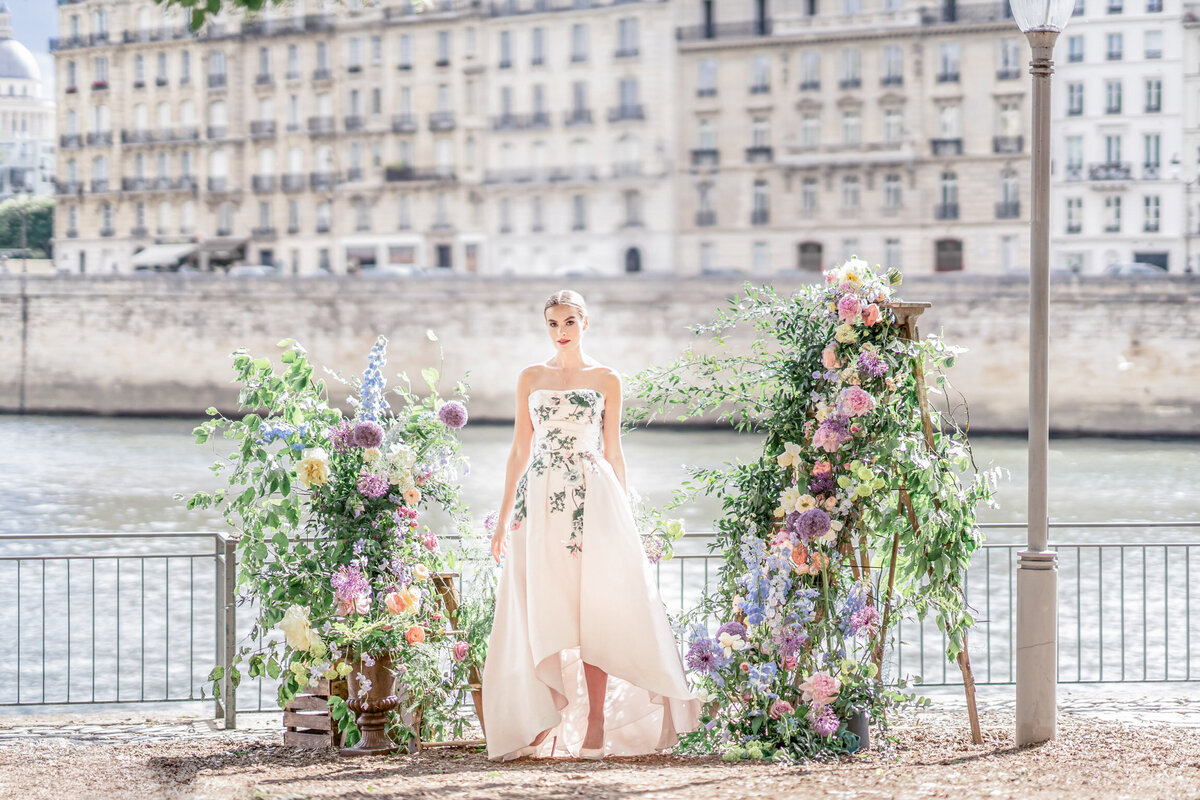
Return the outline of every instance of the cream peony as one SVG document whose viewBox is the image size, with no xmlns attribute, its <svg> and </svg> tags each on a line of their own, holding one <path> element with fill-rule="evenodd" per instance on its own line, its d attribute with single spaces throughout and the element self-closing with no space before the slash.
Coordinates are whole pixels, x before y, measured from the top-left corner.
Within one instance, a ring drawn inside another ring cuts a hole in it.
<svg viewBox="0 0 1200 800">
<path fill-rule="evenodd" d="M 309 619 L 309 612 L 307 608 L 292 604 L 287 610 L 279 626 L 286 638 L 289 646 L 294 650 L 307 652 L 315 640 L 319 641 L 313 633 Z"/>
<path fill-rule="evenodd" d="M 297 465 L 297 475 L 300 481 L 307 487 L 323 485 L 328 479 L 330 475 L 327 452 L 322 448 L 311 448 L 304 451 L 302 459 Z"/>
<path fill-rule="evenodd" d="M 786 450 L 777 457 L 778 462 L 781 467 L 799 466 L 801 463 L 801 446 L 789 442 L 784 444 Z"/>
</svg>

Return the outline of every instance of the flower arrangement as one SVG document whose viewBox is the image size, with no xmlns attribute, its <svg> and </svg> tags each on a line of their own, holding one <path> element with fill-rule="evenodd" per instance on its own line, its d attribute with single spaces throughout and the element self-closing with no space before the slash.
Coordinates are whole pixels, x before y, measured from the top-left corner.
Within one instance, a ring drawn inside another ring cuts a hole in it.
<svg viewBox="0 0 1200 800">
<path fill-rule="evenodd" d="M 927 366 L 937 377 L 929 391 L 937 392 L 958 350 L 933 337 L 916 342 L 904 337 L 890 301 L 901 278 L 895 269 L 881 275 L 864 261 L 855 258 L 825 273 L 823 284 L 806 287 L 787 298 L 751 287 L 713 327 L 718 340 L 739 323 L 752 323 L 757 331 L 749 355 L 699 356 L 688 353 L 671 366 L 642 373 L 634 383 L 647 404 L 630 412 L 626 423 L 646 421 L 669 406 L 686 406 L 688 416 L 712 413 L 742 429 L 766 433 L 761 460 L 714 470 L 694 470 L 694 491 L 722 496 L 726 516 L 718 522 L 717 544 L 727 555 L 717 586 L 686 624 L 686 664 L 705 707 L 705 726 L 688 742 L 693 748 L 721 748 L 725 758 L 803 758 L 856 751 L 863 722 L 886 723 L 886 711 L 914 698 L 902 677 L 890 683 L 882 673 L 888 626 L 906 612 L 936 611 L 948 635 L 948 658 L 957 658 L 972 620 L 966 610 L 961 579 L 980 538 L 974 515 L 976 503 L 991 501 L 992 474 L 970 474 L 969 447 L 951 418 L 923 405 Z"/>
<path fill-rule="evenodd" d="M 320 678 L 346 678 L 359 663 L 371 666 L 381 654 L 390 654 L 397 678 L 408 693 L 408 706 L 436 707 L 447 699 L 464 645 L 450 633 L 435 578 L 450 563 L 436 533 L 422 521 L 430 506 L 441 507 L 461 529 L 466 523 L 457 485 L 466 467 L 457 436 L 469 416 L 461 399 L 442 400 L 437 391 L 438 370 L 423 371 L 430 393 L 420 398 L 403 375 L 404 385 L 385 391 L 386 338 L 378 337 L 361 379 L 337 378 L 352 387 L 350 418 L 328 404 L 325 383 L 315 380 L 304 349 L 290 340 L 281 343 L 284 372 L 277 375 L 268 360 L 237 351 L 232 355 L 241 389 L 238 403 L 249 412 L 239 421 L 209 410 L 210 419 L 195 429 L 197 442 L 207 442 L 220 431 L 237 446 L 214 470 L 229 472 L 229 489 L 191 496 L 188 507 L 219 507 L 230 525 L 239 530 L 239 585 L 257 614 L 249 645 L 239 650 L 234 667 L 245 662 L 249 676 L 278 678 L 280 705 Z M 352 714 L 336 698 L 330 703 L 350 744 L 357 737 Z M 360 696 L 372 688 L 366 674 L 355 674 Z M 209 676 L 215 683 L 225 676 L 220 666 Z M 454 393 L 465 399 L 465 386 L 459 383 Z"/>
</svg>

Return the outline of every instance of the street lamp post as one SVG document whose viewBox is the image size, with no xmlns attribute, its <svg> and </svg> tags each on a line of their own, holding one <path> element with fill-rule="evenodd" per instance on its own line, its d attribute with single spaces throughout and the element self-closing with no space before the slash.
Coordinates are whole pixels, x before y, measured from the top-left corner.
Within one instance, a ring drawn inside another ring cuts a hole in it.
<svg viewBox="0 0 1200 800">
<path fill-rule="evenodd" d="M 1049 385 L 1048 381 L 1050 104 L 1053 44 L 1071 16 L 1075 0 L 1011 0 L 1015 20 L 1029 40 L 1032 50 L 1033 104 L 1029 342 L 1028 509 L 1027 548 L 1020 552 L 1017 573 L 1016 741 L 1019 746 L 1054 739 L 1056 730 L 1057 640 L 1057 555 L 1048 548 L 1048 477 Z"/>
</svg>

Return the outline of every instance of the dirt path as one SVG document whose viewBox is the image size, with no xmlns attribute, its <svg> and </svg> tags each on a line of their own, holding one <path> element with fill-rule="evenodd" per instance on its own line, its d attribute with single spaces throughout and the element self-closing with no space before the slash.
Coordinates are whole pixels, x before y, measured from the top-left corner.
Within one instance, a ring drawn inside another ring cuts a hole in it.
<svg viewBox="0 0 1200 800">
<path fill-rule="evenodd" d="M 892 729 L 899 743 L 857 758 L 799 766 L 753 763 L 726 764 L 714 757 L 660 756 L 588 762 L 562 760 L 495 763 L 470 750 L 431 750 L 419 755 L 350 760 L 329 752 L 299 751 L 274 744 L 266 737 L 189 736 L 111 744 L 83 744 L 51 735 L 0 748 L 0 798 L 35 800 L 42 798 L 177 798 L 225 800 L 328 798 L 484 798 L 491 800 L 594 798 L 598 800 L 692 798 L 731 800 L 746 798 L 1037 798 L 1200 798 L 1200 730 L 1180 727 L 1142 726 L 1070 717 L 1061 719 L 1057 740 L 1034 748 L 1014 748 L 1012 714 L 990 711 L 983 715 L 985 744 L 969 745 L 965 720 L 954 714 L 930 712 L 902 717 Z"/>
</svg>

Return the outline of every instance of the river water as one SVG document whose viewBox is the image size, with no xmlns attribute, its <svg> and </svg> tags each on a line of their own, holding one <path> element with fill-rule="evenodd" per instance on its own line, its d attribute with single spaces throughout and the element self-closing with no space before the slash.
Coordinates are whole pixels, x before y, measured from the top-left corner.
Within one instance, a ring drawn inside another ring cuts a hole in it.
<svg viewBox="0 0 1200 800">
<path fill-rule="evenodd" d="M 188 538 L 162 542 L 134 542 L 128 552 L 158 557 L 91 560 L 114 550 L 112 542 L 89 540 L 26 542 L 0 541 L 0 629 L 16 633 L 0 641 L 0 704 L 106 700 L 118 702 L 196 697 L 213 660 L 215 582 L 210 540 Z M 223 440 L 197 447 L 189 432 L 200 420 L 0 415 L 0 534 L 213 531 L 225 527 L 216 513 L 189 511 L 172 496 L 221 486 L 208 467 L 225 448 Z M 1192 560 L 1200 571 L 1200 528 L 1130 528 L 1054 530 L 1051 541 L 1060 544 L 1060 676 L 1063 680 L 1200 678 L 1200 613 L 1193 623 L 1191 607 L 1200 608 L 1200 581 L 1191 580 Z M 1050 519 L 1066 523 L 1121 521 L 1200 522 L 1200 449 L 1195 441 L 1075 438 L 1050 442 Z M 624 440 L 630 483 L 653 505 L 664 506 L 687 477 L 687 466 L 708 467 L 758 457 L 760 438 L 726 431 L 672 429 L 636 431 Z M 968 594 L 978 622 L 970 650 L 980 682 L 1012 680 L 1013 547 L 994 547 L 980 553 L 971 569 Z M 509 426 L 468 426 L 461 435 L 471 467 L 462 484 L 475 523 L 499 503 L 511 433 Z M 981 522 L 1023 522 L 1025 515 L 1026 448 L 1022 438 L 979 436 L 972 439 L 977 465 L 1005 470 L 997 490 L 998 509 L 979 509 Z M 659 580 L 670 611 L 692 605 L 719 566 L 694 539 L 679 548 L 683 557 L 659 566 Z M 944 672 L 937 630 L 928 625 L 902 627 L 898 671 L 955 681 L 954 671 Z M 709 497 L 667 513 L 684 518 L 690 534 L 711 530 L 721 508 Z M 249 684 L 239 698 L 239 708 L 270 702 L 270 691 Z M 989 530 L 988 541 L 999 546 L 1023 542 L 1024 530 Z M 24 558 L 50 554 L 84 557 L 73 562 Z M 239 614 L 239 626 L 244 632 L 249 615 Z M 1152 543 L 1184 543 L 1169 549 Z"/>
</svg>

